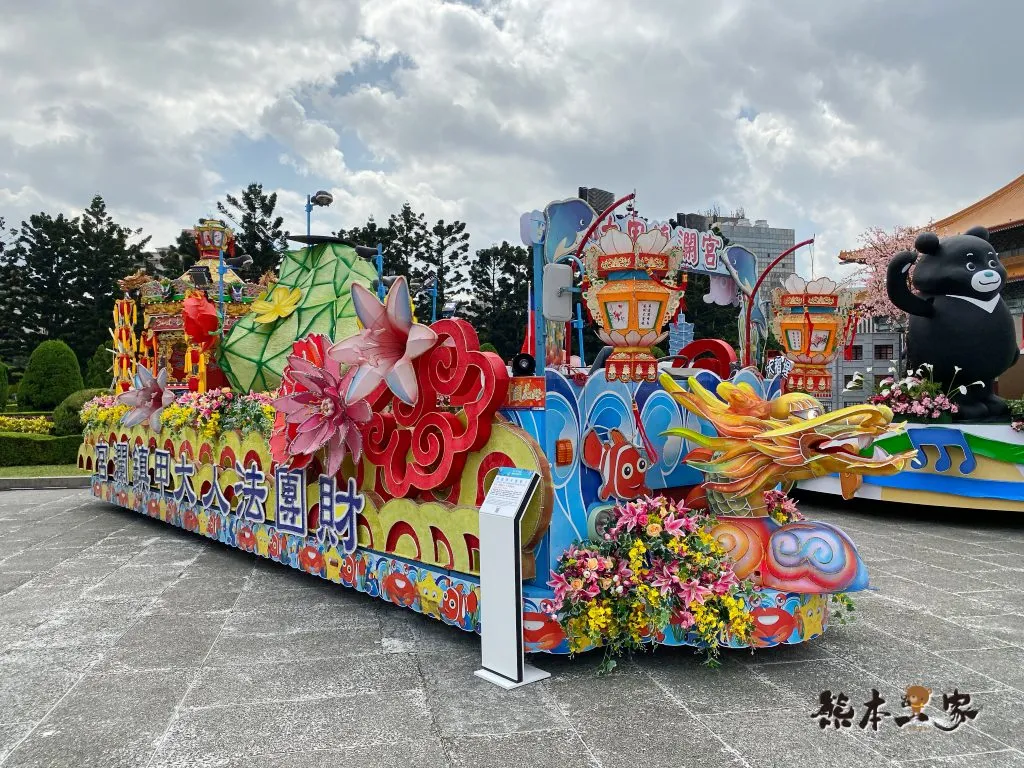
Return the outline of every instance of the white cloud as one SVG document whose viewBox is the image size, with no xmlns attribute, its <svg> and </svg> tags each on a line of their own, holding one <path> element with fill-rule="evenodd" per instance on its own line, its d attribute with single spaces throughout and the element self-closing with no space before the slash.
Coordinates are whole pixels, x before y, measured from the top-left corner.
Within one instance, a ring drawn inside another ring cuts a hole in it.
<svg viewBox="0 0 1024 768">
<path fill-rule="evenodd" d="M 420 0 L 324 0 L 115 3 L 11 0 L 0 36 L 0 150 L 8 161 L 0 175 L 0 213 L 15 221 L 38 209 L 79 209 L 98 190 L 127 224 L 145 225 L 159 243 L 210 210 L 215 199 L 253 179 L 223 159 L 246 142 L 279 144 L 270 157 L 251 159 L 267 189 L 279 189 L 288 229 L 304 231 L 304 194 L 317 186 L 332 189 L 336 204 L 315 214 L 318 232 L 386 216 L 407 200 L 428 215 L 467 220 L 476 247 L 517 236 L 518 214 L 588 184 L 621 193 L 636 188 L 641 211 L 660 218 L 717 201 L 818 238 L 815 260 L 819 270 L 870 225 L 912 224 L 948 214 L 1010 180 L 1024 167 L 1023 117 L 1016 91 L 1015 31 L 1024 19 L 1024 8 L 1007 0 L 972 9 L 958 4 L 792 3 L 575 0 L 485 0 L 473 4 Z"/>
</svg>

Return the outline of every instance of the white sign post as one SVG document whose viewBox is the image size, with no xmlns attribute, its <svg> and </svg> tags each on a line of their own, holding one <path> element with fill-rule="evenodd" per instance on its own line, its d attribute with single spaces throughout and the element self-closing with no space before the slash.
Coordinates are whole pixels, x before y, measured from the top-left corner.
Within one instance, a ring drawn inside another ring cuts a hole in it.
<svg viewBox="0 0 1024 768">
<path fill-rule="evenodd" d="M 539 483 L 539 477 L 535 472 L 516 468 L 500 468 L 480 508 L 479 543 L 481 598 L 481 641 L 482 667 L 474 675 L 506 689 L 511 689 L 547 678 L 550 674 L 525 663 L 523 632 L 523 609 L 520 523 Z"/>
</svg>

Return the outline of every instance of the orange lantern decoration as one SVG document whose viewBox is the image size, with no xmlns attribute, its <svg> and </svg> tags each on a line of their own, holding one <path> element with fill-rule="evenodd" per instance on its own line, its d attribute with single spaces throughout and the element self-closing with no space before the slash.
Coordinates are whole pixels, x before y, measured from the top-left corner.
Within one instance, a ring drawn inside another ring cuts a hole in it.
<svg viewBox="0 0 1024 768">
<path fill-rule="evenodd" d="M 656 360 L 650 349 L 669 334 L 661 329 L 675 317 L 680 307 L 685 286 L 685 275 L 677 282 L 668 275 L 679 275 L 683 251 L 671 238 L 670 226 L 653 224 L 636 215 L 605 225 L 599 238 L 586 248 L 583 260 L 589 286 L 585 296 L 589 313 L 598 327 L 597 335 L 613 348 L 605 363 L 606 381 L 618 380 L 624 382 L 655 381 L 658 373 Z"/>
<path fill-rule="evenodd" d="M 136 371 L 136 364 L 137 341 L 134 329 L 134 325 L 137 319 L 137 307 L 135 301 L 129 298 L 126 293 L 125 298 L 116 300 L 114 304 L 113 317 L 114 324 L 110 331 L 113 341 L 113 350 L 114 358 L 113 363 L 114 385 L 116 390 L 121 392 L 129 390 Z"/>
<path fill-rule="evenodd" d="M 836 283 L 828 278 L 820 278 L 808 282 L 796 275 L 791 275 L 773 294 L 774 330 L 786 351 L 786 356 L 795 363 L 785 382 L 784 390 L 805 392 L 819 398 L 827 398 L 832 396 L 832 376 L 828 369 L 830 363 L 847 343 L 854 324 L 849 321 L 854 308 L 854 296 L 852 292 L 839 289 Z"/>
</svg>

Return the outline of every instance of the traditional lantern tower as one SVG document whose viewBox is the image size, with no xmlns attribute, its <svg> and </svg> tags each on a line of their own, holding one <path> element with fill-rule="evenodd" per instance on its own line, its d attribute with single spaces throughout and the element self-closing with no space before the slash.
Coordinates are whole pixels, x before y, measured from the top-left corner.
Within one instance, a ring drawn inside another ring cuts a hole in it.
<svg viewBox="0 0 1024 768">
<path fill-rule="evenodd" d="M 854 309 L 855 300 L 853 292 L 839 289 L 836 283 L 828 278 L 821 278 L 808 282 L 796 275 L 792 275 L 772 294 L 775 334 L 786 350 L 786 356 L 795 363 L 786 380 L 784 391 L 803 391 L 820 398 L 832 397 L 832 377 L 828 367 L 839 351 L 847 344 L 854 325 L 848 321 Z"/>
<path fill-rule="evenodd" d="M 589 313 L 598 327 L 597 335 L 614 349 L 605 362 L 605 379 L 626 382 L 655 381 L 658 374 L 656 360 L 650 349 L 669 334 L 661 330 L 679 312 L 686 283 L 684 275 L 679 277 L 684 253 L 668 224 L 653 224 L 631 212 L 629 216 L 604 224 L 597 238 L 585 249 L 583 260 L 587 279 L 586 301 Z"/>
</svg>

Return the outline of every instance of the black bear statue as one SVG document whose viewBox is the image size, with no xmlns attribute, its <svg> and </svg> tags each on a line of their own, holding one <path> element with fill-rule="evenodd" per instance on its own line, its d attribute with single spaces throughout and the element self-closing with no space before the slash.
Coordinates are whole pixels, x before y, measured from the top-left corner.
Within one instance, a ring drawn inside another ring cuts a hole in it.
<svg viewBox="0 0 1024 768">
<path fill-rule="evenodd" d="M 947 390 L 951 387 L 959 409 L 954 418 L 959 421 L 1004 420 L 1009 414 L 1006 402 L 993 393 L 993 381 L 1016 362 L 1019 356 L 1014 323 L 1009 310 L 1001 295 L 1007 273 L 990 243 L 988 231 L 982 227 L 974 227 L 963 234 L 941 239 L 931 231 L 918 234 L 914 246 L 917 252 L 907 251 L 896 254 L 889 263 L 887 271 L 887 292 L 893 304 L 910 315 L 907 345 L 908 367 L 915 371 L 924 365 L 931 365 L 933 378 Z M 907 273 L 916 262 L 911 283 L 917 294 L 908 287 Z"/>
</svg>

